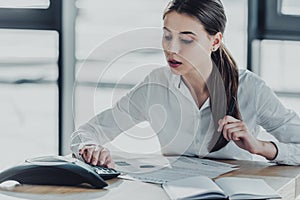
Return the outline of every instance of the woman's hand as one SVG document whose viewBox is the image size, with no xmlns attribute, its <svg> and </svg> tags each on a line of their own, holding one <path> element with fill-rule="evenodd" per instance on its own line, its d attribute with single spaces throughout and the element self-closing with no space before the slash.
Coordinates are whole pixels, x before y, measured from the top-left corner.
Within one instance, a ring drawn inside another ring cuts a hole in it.
<svg viewBox="0 0 300 200">
<path fill-rule="evenodd" d="M 248 151 L 253 154 L 256 154 L 261 155 L 265 157 L 270 160 L 274 159 L 276 157 L 277 153 L 277 149 L 272 142 L 267 142 L 256 139 L 251 133 L 250 134 L 246 125 L 243 121 L 237 119 L 231 116 L 225 116 L 224 118 L 219 120 L 219 124 L 218 131 L 223 133 L 224 138 L 228 141 L 233 140 L 237 146 L 238 146 L 243 149 Z"/>
<path fill-rule="evenodd" d="M 86 145 L 81 149 L 79 151 L 79 155 L 81 155 L 85 162 L 96 166 L 96 165 L 110 168 L 114 168 L 115 166 L 110 154 L 109 150 L 99 145 Z"/>
</svg>

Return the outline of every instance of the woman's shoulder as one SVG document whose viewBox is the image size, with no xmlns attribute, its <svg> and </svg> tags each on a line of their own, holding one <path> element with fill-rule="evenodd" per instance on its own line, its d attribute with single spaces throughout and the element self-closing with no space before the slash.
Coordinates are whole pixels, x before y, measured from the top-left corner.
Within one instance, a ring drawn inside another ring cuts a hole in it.
<svg viewBox="0 0 300 200">
<path fill-rule="evenodd" d="M 160 83 L 167 82 L 165 83 L 169 82 L 172 77 L 172 73 L 168 67 L 160 67 L 158 68 L 157 68 L 153 70 L 148 74 L 147 79 L 149 81 L 154 82 L 158 82 Z"/>
<path fill-rule="evenodd" d="M 155 75 L 162 76 L 170 76 L 171 74 L 171 72 L 169 68 L 165 66 L 161 66 L 163 67 L 159 67 L 155 69 L 153 69 L 150 73 L 150 75 L 154 75 L 157 76 Z"/>
<path fill-rule="evenodd" d="M 256 83 L 254 84 L 262 83 L 260 84 L 264 83 L 264 82 L 261 77 L 260 77 L 256 74 L 255 73 L 250 71 L 246 69 L 239 69 L 239 84 L 247 84 Z"/>
</svg>

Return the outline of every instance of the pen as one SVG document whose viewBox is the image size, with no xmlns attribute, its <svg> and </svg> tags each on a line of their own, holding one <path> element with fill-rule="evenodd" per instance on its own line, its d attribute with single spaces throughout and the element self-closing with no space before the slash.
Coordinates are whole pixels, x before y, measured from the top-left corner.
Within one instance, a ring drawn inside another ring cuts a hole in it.
<svg viewBox="0 0 300 200">
<path fill-rule="evenodd" d="M 227 115 L 232 116 L 234 110 L 235 102 L 236 104 L 236 99 L 233 95 L 232 97 L 232 101 L 230 103 L 229 108 L 227 112 Z M 222 130 L 219 131 L 222 132 Z"/>
<path fill-rule="evenodd" d="M 229 108 L 227 112 L 227 115 L 232 116 L 234 109 L 234 108 L 236 101 L 236 99 L 233 95 L 232 97 L 232 101 L 230 103 Z M 222 130 L 221 131 L 222 133 Z"/>
<path fill-rule="evenodd" d="M 211 152 L 217 151 L 221 149 L 222 147 L 226 146 L 226 145 L 228 142 L 224 137 L 222 133 L 223 130 L 219 130 L 221 131 L 217 131 L 221 133 L 219 134 L 217 142 L 216 142 L 210 151 Z M 236 98 L 233 96 L 228 109 L 227 114 L 231 116 L 233 113 L 236 102 Z"/>
<path fill-rule="evenodd" d="M 236 99 L 233 95 L 232 100 L 229 107 L 227 114 L 228 115 L 232 116 L 231 115 L 233 114 L 234 108 L 236 101 Z"/>
</svg>

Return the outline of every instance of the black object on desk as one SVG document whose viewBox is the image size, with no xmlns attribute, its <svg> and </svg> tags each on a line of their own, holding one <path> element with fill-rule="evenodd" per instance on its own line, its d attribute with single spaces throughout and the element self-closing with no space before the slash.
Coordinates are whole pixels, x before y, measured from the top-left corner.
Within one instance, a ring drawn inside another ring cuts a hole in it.
<svg viewBox="0 0 300 200">
<path fill-rule="evenodd" d="M 43 156 L 45 157 L 40 157 L 26 160 L 25 162 L 17 166 L 8 169 L 0 173 L 0 183 L 5 181 L 12 180 L 17 181 L 22 184 L 45 185 L 72 186 L 79 186 L 82 184 L 87 184 L 94 188 L 102 188 L 108 185 L 104 180 L 110 179 L 116 177 L 121 174 L 119 172 L 113 169 L 95 166 L 92 166 L 74 158 L 68 158 L 61 156 Z"/>
</svg>

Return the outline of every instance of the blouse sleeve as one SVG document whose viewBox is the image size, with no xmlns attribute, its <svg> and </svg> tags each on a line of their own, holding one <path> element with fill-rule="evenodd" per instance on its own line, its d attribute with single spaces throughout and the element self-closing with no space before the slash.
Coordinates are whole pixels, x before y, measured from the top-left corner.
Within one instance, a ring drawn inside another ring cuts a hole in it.
<svg viewBox="0 0 300 200">
<path fill-rule="evenodd" d="M 86 123 L 80 126 L 76 131 L 72 133 L 71 138 L 71 142 L 70 146 L 73 153 L 78 158 L 80 158 L 78 154 L 79 150 L 85 145 L 89 144 L 93 144 L 102 145 L 110 141 L 111 141 L 121 133 L 127 130 L 140 122 L 147 120 L 146 114 L 147 102 L 147 83 L 148 77 L 146 77 L 144 81 L 135 86 L 132 90 L 120 99 L 113 107 L 102 112 L 98 114 Z"/>
<path fill-rule="evenodd" d="M 279 164 L 294 165 L 300 165 L 300 118 L 295 112 L 284 107 L 275 94 L 265 83 L 265 82 L 260 79 L 256 80 L 256 100 L 257 122 L 260 125 L 269 133 L 273 135 L 278 141 L 274 141 L 278 151 L 276 158 L 271 162 L 275 162 Z"/>
</svg>

